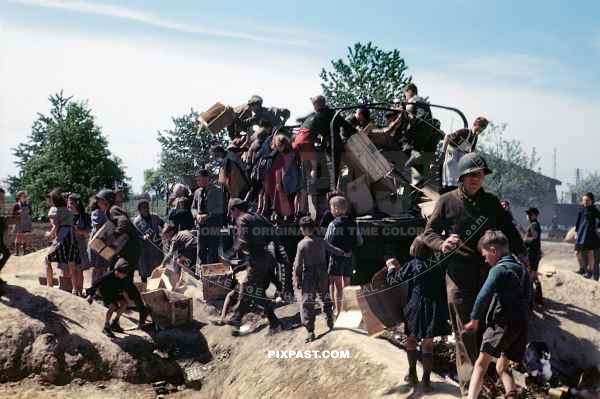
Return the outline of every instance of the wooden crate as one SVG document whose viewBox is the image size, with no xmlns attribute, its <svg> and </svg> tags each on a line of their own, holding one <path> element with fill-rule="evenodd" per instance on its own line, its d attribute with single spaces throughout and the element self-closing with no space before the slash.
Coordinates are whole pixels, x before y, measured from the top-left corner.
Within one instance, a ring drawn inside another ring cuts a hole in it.
<svg viewBox="0 0 600 399">
<path fill-rule="evenodd" d="M 217 263 L 213 264 L 200 265 L 200 273 L 202 297 L 205 301 L 210 300 L 217 300 L 224 299 L 231 289 L 230 284 L 232 271 L 230 266 L 223 263 Z"/>
<path fill-rule="evenodd" d="M 199 122 L 215 135 L 232 124 L 234 119 L 234 110 L 230 107 L 226 106 L 219 102 L 216 103 L 198 117 Z"/>
<path fill-rule="evenodd" d="M 159 289 L 142 293 L 142 298 L 145 304 L 151 308 L 153 321 L 161 328 L 180 326 L 188 323 L 192 320 L 193 310 L 193 303 L 192 299 L 184 295 L 163 289 Z"/>
<path fill-rule="evenodd" d="M 364 133 L 358 132 L 351 136 L 346 143 L 345 148 L 345 158 L 352 168 L 356 169 L 367 175 L 371 182 L 377 182 L 387 175 L 393 168 L 390 162 L 380 153 L 376 147 Z"/>
</svg>

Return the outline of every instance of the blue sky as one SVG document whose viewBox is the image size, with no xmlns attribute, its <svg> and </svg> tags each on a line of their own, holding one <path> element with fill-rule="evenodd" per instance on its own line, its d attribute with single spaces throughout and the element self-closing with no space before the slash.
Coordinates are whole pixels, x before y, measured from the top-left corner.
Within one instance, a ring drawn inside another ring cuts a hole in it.
<svg viewBox="0 0 600 399">
<path fill-rule="evenodd" d="M 470 120 L 480 114 L 509 125 L 508 134 L 522 141 L 528 149 L 535 145 L 542 158 L 542 172 L 552 174 L 552 149 L 559 149 L 559 178 L 569 183 L 577 166 L 587 171 L 597 170 L 596 153 L 600 80 L 600 1 L 481 1 L 467 0 L 419 2 L 409 1 L 358 1 L 332 2 L 240 1 L 212 2 L 182 1 L 0 0 L 0 43 L 4 53 L 0 63 L 0 87 L 4 88 L 0 108 L 0 135 L 9 144 L 0 150 L 0 177 L 15 172 L 8 148 L 25 139 L 37 111 L 47 111 L 47 95 L 60 89 L 88 100 L 111 142 L 111 151 L 123 158 L 135 187 L 140 188 L 143 169 L 154 166 L 160 148 L 154 139 L 157 130 L 169 127 L 170 117 L 187 111 L 191 107 L 202 110 L 218 100 L 239 104 L 255 92 L 263 94 L 267 105 L 287 105 L 297 114 L 309 110 L 308 96 L 319 90 L 318 72 L 330 59 L 343 56 L 348 44 L 369 40 L 386 49 L 398 48 L 404 56 L 415 80 L 432 102 L 454 105 L 464 110 Z M 441 118 L 447 130 L 455 123 L 449 116 Z M 586 141 L 585 149 L 577 146 L 576 141 Z"/>
</svg>

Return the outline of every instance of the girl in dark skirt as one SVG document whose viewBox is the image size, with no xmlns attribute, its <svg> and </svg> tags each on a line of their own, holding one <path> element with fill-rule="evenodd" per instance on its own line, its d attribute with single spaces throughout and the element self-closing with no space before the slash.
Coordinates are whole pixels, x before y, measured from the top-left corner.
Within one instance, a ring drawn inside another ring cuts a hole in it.
<svg viewBox="0 0 600 399">
<path fill-rule="evenodd" d="M 411 245 L 410 254 L 414 258 L 400 268 L 397 260 L 393 259 L 387 261 L 388 269 L 387 280 L 388 286 L 403 283 L 409 284 L 409 299 L 404 309 L 405 320 L 406 350 L 409 363 L 409 372 L 404 380 L 413 386 L 419 383 L 416 370 L 417 344 L 421 340 L 421 346 L 423 371 L 422 384 L 425 391 L 431 392 L 430 375 L 433 364 L 433 337 L 446 336 L 450 334 L 449 318 L 444 279 L 444 269 L 436 262 L 429 262 L 433 257 L 432 253 L 422 240 L 421 236 L 417 236 Z"/>
<path fill-rule="evenodd" d="M 86 211 L 85 206 L 80 196 L 75 193 L 71 193 L 68 198 L 67 203 L 68 208 L 73 215 L 73 225 L 75 232 L 75 239 L 76 239 L 80 258 L 75 271 L 75 280 L 76 284 L 73 288 L 76 294 L 81 295 L 84 282 L 83 271 L 90 268 L 90 262 L 87 250 L 88 243 L 88 239 L 91 229 L 91 217 Z"/>
<path fill-rule="evenodd" d="M 68 264 L 67 274 L 64 275 L 73 278 L 77 267 L 77 263 L 80 261 L 78 247 L 73 226 L 73 216 L 67 207 L 67 203 L 60 189 L 54 189 L 48 196 L 48 202 L 51 207 L 48 214 L 52 229 L 45 234 L 47 238 L 54 239 L 44 261 L 46 265 L 47 285 L 53 287 L 53 271 L 51 262 Z"/>
</svg>

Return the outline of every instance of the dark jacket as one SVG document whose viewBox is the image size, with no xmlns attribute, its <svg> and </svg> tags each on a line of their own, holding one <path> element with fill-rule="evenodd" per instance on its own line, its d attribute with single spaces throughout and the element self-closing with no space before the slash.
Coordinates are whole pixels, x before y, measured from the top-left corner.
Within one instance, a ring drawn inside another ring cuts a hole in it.
<svg viewBox="0 0 600 399">
<path fill-rule="evenodd" d="M 212 183 L 205 187 L 199 187 L 194 193 L 192 205 L 192 211 L 198 214 L 206 214 L 210 217 L 204 224 L 212 225 L 211 220 L 215 220 L 219 226 L 224 223 L 226 212 L 226 208 L 225 191 L 220 185 Z"/>
<path fill-rule="evenodd" d="M 521 256 L 525 256 L 525 249 L 522 238 L 514 225 L 508 218 L 497 197 L 481 189 L 474 198 L 470 198 L 463 192 L 462 187 L 440 196 L 425 229 L 423 236 L 425 243 L 433 250 L 437 252 L 444 241 L 450 234 L 457 234 L 463 242 L 453 253 L 447 255 L 444 260 L 447 264 L 447 276 L 451 279 L 454 286 L 448 286 L 448 293 L 449 301 L 458 303 L 465 299 L 473 300 L 478 292 L 485 275 L 485 263 L 477 248 L 478 243 L 486 230 L 501 230 L 508 238 L 512 252 Z"/>
<path fill-rule="evenodd" d="M 583 207 L 579 212 L 576 224 L 576 228 L 577 236 L 576 245 L 585 250 L 600 248 L 600 239 L 597 232 L 598 221 L 600 220 L 600 212 L 594 205 L 587 207 Z"/>
<path fill-rule="evenodd" d="M 236 239 L 234 245 L 234 249 L 240 251 L 249 258 L 249 266 L 248 271 L 251 275 L 267 278 L 271 273 L 276 261 L 284 263 L 289 261 L 285 252 L 278 238 L 276 227 L 263 217 L 259 215 L 251 213 L 245 213 L 236 220 Z"/>
<path fill-rule="evenodd" d="M 309 237 L 305 237 L 298 243 L 294 265 L 294 272 L 296 277 L 299 282 L 317 275 L 321 272 L 326 276 L 328 265 L 328 254 L 339 256 L 344 256 L 344 251 L 332 245 L 320 237 L 314 235 Z"/>
<path fill-rule="evenodd" d="M 498 263 L 490 271 L 484 285 L 478 295 L 471 313 L 471 319 L 483 321 L 484 317 L 487 311 L 486 323 L 490 324 L 496 324 L 505 325 L 512 322 L 526 322 L 528 318 L 529 306 L 531 295 L 531 283 L 529 273 L 527 269 L 519 264 L 512 256 L 508 255 L 501 258 Z"/>
<path fill-rule="evenodd" d="M 330 150 L 331 146 L 331 135 L 330 126 L 335 114 L 334 110 L 327 107 L 308 116 L 302 123 L 302 127 L 310 130 L 314 142 L 318 135 L 322 136 L 327 144 L 327 150 Z M 356 130 L 353 126 L 344 119 L 339 116 L 335 119 L 334 126 L 335 133 L 334 138 L 335 152 L 343 152 L 343 145 L 342 136 L 347 137 L 351 136 Z"/>
<path fill-rule="evenodd" d="M 118 300 L 124 291 L 124 279 L 120 279 L 116 276 L 114 270 L 106 273 L 92 284 L 92 286 L 87 290 L 87 294 L 93 297 L 97 291 L 99 291 L 105 304 L 111 304 Z"/>
<path fill-rule="evenodd" d="M 536 220 L 530 222 L 524 239 L 524 243 L 527 249 L 528 255 L 539 255 L 541 252 L 541 228 L 539 222 Z"/>
<path fill-rule="evenodd" d="M 141 252 L 141 240 L 139 236 L 139 232 L 129 217 L 126 211 L 118 206 L 114 205 L 109 209 L 108 219 L 115 225 L 114 236 L 118 237 L 123 234 L 127 235 L 128 239 L 125 245 L 120 252 L 119 255 L 127 259 L 130 264 L 135 267 Z"/>
</svg>

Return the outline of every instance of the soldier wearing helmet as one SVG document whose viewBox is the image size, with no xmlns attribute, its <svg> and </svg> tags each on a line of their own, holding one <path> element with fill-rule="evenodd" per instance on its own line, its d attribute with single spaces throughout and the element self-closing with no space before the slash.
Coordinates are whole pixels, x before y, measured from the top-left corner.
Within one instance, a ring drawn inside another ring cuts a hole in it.
<svg viewBox="0 0 600 399">
<path fill-rule="evenodd" d="M 290 111 L 283 108 L 274 108 L 276 107 L 267 108 L 263 107 L 263 100 L 261 96 L 256 95 L 252 95 L 247 103 L 249 111 L 251 115 L 245 119 L 242 120 L 242 126 L 246 128 L 247 132 L 253 125 L 257 125 L 262 121 L 267 121 L 271 123 L 274 129 L 276 129 L 284 125 L 290 115 Z"/>
<path fill-rule="evenodd" d="M 424 232 L 423 237 L 427 245 L 433 250 L 441 253 L 440 261 L 446 268 L 446 287 L 451 321 L 456 340 L 456 351 L 457 369 L 462 392 L 466 392 L 466 387 L 471 375 L 474 363 L 478 356 L 480 337 L 475 334 L 463 334 L 462 326 L 470 321 L 470 312 L 484 280 L 487 269 L 484 260 L 477 250 L 479 240 L 487 230 L 501 230 L 509 239 L 511 252 L 519 256 L 523 263 L 527 264 L 525 248 L 521 236 L 506 214 L 497 197 L 485 191 L 482 187 L 486 176 L 492 173 L 485 159 L 473 151 L 463 156 L 459 163 L 459 188 L 442 195 L 438 200 Z"/>
</svg>

